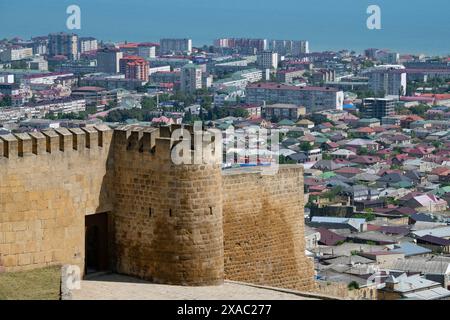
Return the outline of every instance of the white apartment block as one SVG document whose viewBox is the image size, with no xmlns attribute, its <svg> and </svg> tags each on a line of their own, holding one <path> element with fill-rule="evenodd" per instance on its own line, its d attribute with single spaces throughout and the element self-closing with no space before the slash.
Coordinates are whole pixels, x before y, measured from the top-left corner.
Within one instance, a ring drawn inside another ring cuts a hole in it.
<svg viewBox="0 0 450 320">
<path fill-rule="evenodd" d="M 368 75 L 369 79 L 369 89 L 378 94 L 384 93 L 385 96 L 397 96 L 406 94 L 407 78 L 407 74 L 404 66 L 400 65 L 381 65 L 370 69 L 364 73 Z"/>
<path fill-rule="evenodd" d="M 96 39 L 92 37 L 88 37 L 84 38 L 79 38 L 79 43 L 80 53 L 82 53 L 92 51 L 96 51 L 98 48 L 98 44 L 97 39 Z"/>
<path fill-rule="evenodd" d="M 257 65 L 262 69 L 277 69 L 278 67 L 278 53 L 271 51 L 266 51 L 259 53 L 257 56 Z"/>
<path fill-rule="evenodd" d="M 149 76 L 155 73 L 162 72 L 171 72 L 171 67 L 169 66 L 159 66 L 157 67 L 150 67 L 149 70 Z"/>
<path fill-rule="evenodd" d="M 32 105 L 13 108 L 4 109 L 0 110 L 0 121 L 16 121 L 25 119 L 29 119 L 33 118 L 38 119 L 44 118 L 50 112 L 58 114 L 65 114 L 83 112 L 86 110 L 86 99 L 76 99 L 68 98 L 64 99 L 50 101 L 46 101 Z"/>
<path fill-rule="evenodd" d="M 338 110 L 343 110 L 344 93 L 335 88 L 327 87 L 308 87 L 284 85 L 276 83 L 257 83 L 253 84 L 249 84 L 246 89 L 246 103 L 253 104 L 263 105 L 264 103 L 269 104 L 281 103 L 286 104 L 293 104 L 305 107 L 308 113 L 324 110 L 329 110 L 333 109 Z"/>
<path fill-rule="evenodd" d="M 141 57 L 146 59 L 149 58 L 155 58 L 156 56 L 156 45 L 152 44 L 142 43 L 143 44 L 139 44 L 137 50 L 138 50 L 137 55 Z"/>
<path fill-rule="evenodd" d="M 263 76 L 263 71 L 256 69 L 249 69 L 232 73 L 231 77 L 214 82 L 213 87 L 218 89 L 222 89 L 225 87 L 235 87 L 241 89 L 245 89 L 248 83 L 254 83 L 262 80 Z"/>
<path fill-rule="evenodd" d="M 191 54 L 192 52 L 192 39 L 161 39 L 160 42 L 160 50 L 161 54 Z"/>
<path fill-rule="evenodd" d="M 23 80 L 23 83 L 27 85 L 35 85 L 40 84 L 51 85 L 55 83 L 59 78 L 69 77 L 73 77 L 74 75 L 73 73 L 69 72 L 61 72 L 59 73 L 44 73 L 40 74 L 32 75 Z"/>
<path fill-rule="evenodd" d="M 180 83 L 181 87 L 180 88 L 182 92 L 189 93 L 193 93 L 197 90 L 202 88 L 202 68 L 194 64 L 189 64 L 184 66 L 181 70 L 181 78 Z"/>
<path fill-rule="evenodd" d="M 3 51 L 0 52 L 0 61 L 5 62 L 12 61 L 16 61 L 25 59 L 30 58 L 33 56 L 33 49 L 31 48 L 8 48 Z"/>
<path fill-rule="evenodd" d="M 270 40 L 269 43 L 269 50 L 276 52 L 281 55 L 292 56 L 298 56 L 309 53 L 309 42 L 304 40 Z"/>
</svg>

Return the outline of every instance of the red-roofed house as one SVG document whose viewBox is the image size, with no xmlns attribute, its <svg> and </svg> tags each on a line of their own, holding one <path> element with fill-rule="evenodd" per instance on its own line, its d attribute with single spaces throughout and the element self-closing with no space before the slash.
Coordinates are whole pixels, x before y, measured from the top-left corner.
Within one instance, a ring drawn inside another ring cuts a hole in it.
<svg viewBox="0 0 450 320">
<path fill-rule="evenodd" d="M 316 230 L 320 233 L 320 237 L 319 244 L 329 246 L 334 246 L 346 240 L 346 237 L 342 236 L 324 228 L 319 228 Z"/>
<path fill-rule="evenodd" d="M 414 192 L 407 195 L 400 199 L 403 206 L 413 208 L 420 212 L 420 211 L 427 212 L 441 212 L 445 211 L 448 207 L 447 201 L 444 200 L 432 194 L 425 194 L 417 192 Z"/>
<path fill-rule="evenodd" d="M 350 159 L 351 162 L 366 166 L 367 165 L 372 165 L 381 161 L 381 160 L 379 157 L 375 156 L 369 156 L 365 155 L 363 156 L 359 156 L 351 158 Z"/>
<path fill-rule="evenodd" d="M 350 178 L 354 176 L 363 172 L 363 171 L 357 168 L 349 167 L 344 167 L 333 171 L 337 174 L 341 175 L 345 177 Z"/>
</svg>

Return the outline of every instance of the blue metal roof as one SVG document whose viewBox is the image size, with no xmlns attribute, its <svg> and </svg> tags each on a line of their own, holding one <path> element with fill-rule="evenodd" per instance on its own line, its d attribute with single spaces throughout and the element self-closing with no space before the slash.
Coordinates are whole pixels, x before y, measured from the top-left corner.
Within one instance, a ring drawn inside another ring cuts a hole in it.
<svg viewBox="0 0 450 320">
<path fill-rule="evenodd" d="M 398 245 L 395 245 L 396 249 L 390 251 L 390 252 L 403 253 L 405 254 L 405 257 L 430 253 L 432 252 L 432 250 L 422 247 L 410 242 L 406 242 Z"/>
</svg>

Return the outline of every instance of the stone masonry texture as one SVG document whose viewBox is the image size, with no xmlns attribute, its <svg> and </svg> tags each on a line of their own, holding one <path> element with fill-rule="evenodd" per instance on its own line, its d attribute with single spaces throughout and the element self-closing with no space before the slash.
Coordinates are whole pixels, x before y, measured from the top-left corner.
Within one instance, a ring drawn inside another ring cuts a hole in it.
<svg viewBox="0 0 450 320">
<path fill-rule="evenodd" d="M 313 290 L 313 264 L 304 254 L 305 247 L 303 228 L 303 169 L 298 166 L 282 166 L 276 175 L 266 176 L 255 170 L 232 170 L 221 172 L 220 155 L 212 152 L 208 164 L 176 165 L 171 162 L 171 152 L 179 141 L 173 141 L 171 135 L 176 126 L 167 128 L 124 127 L 112 130 L 104 125 L 79 129 L 60 129 L 24 134 L 0 136 L 0 271 L 12 272 L 63 264 L 77 265 L 84 271 L 85 255 L 85 216 L 100 213 L 108 213 L 110 220 L 110 266 L 113 271 L 141 278 L 156 283 L 192 286 L 221 285 L 225 279 L 298 290 Z"/>
</svg>

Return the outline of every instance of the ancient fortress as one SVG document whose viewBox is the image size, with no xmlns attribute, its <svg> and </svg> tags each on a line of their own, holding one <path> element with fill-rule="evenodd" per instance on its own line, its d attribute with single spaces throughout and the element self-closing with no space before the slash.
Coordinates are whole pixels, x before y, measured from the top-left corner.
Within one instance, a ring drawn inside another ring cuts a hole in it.
<svg viewBox="0 0 450 320">
<path fill-rule="evenodd" d="M 0 272 L 10 272 L 63 264 L 77 265 L 87 273 L 90 269 L 109 270 L 146 279 L 158 283 L 189 285 L 212 285 L 222 283 L 225 279 L 299 290 L 313 290 L 313 264 L 305 255 L 303 211 L 303 170 L 297 166 L 281 166 L 277 175 L 262 175 L 257 169 L 234 169 L 221 171 L 221 155 L 211 153 L 211 164 L 175 165 L 171 160 L 171 151 L 178 142 L 171 138 L 175 126 L 160 128 L 126 127 L 113 130 L 105 126 L 60 130 L 0 136 Z"/>
</svg>

